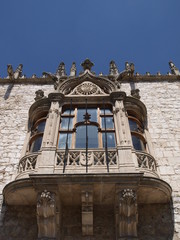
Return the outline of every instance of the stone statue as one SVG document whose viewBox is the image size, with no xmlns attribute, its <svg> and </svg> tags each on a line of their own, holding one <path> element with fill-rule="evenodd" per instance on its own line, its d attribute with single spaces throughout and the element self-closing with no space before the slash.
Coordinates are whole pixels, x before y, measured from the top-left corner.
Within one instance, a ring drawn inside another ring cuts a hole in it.
<svg viewBox="0 0 180 240">
<path fill-rule="evenodd" d="M 14 75 L 14 79 L 19 79 L 17 78 L 22 77 L 22 72 L 23 64 L 19 64 L 19 65 L 15 71 Z"/>
<path fill-rule="evenodd" d="M 169 63 L 169 64 L 171 71 L 172 74 L 176 75 L 180 75 L 180 71 L 179 70 L 171 60 Z"/>
<path fill-rule="evenodd" d="M 125 62 L 125 70 L 132 76 L 133 76 L 135 69 L 134 64 L 132 63 L 129 64 L 128 62 Z"/>
<path fill-rule="evenodd" d="M 84 71 L 87 70 L 91 71 L 91 68 L 95 65 L 88 59 L 87 59 L 82 63 L 81 64 L 82 68 L 83 66 Z"/>
<path fill-rule="evenodd" d="M 7 70 L 8 76 L 10 79 L 14 79 L 14 72 L 11 64 L 8 64 L 7 66 Z"/>
<path fill-rule="evenodd" d="M 140 90 L 138 89 L 134 89 L 132 90 L 131 91 L 131 96 L 135 98 L 140 99 L 140 95 L 139 94 Z"/>
<path fill-rule="evenodd" d="M 137 208 L 136 193 L 131 189 L 125 189 L 120 192 L 120 197 L 119 202 L 120 200 L 119 207 L 119 237 L 137 237 Z"/>
<path fill-rule="evenodd" d="M 48 190 L 44 190 L 41 194 L 38 195 L 37 206 L 37 214 L 38 232 L 38 238 L 55 238 L 56 236 L 56 213 L 55 198 L 55 194 L 47 191 Z"/>
<path fill-rule="evenodd" d="M 117 67 L 114 61 L 112 60 L 110 63 L 109 71 L 109 75 L 115 75 L 115 76 L 119 74 L 118 68 Z"/>
<path fill-rule="evenodd" d="M 76 65 L 74 61 L 72 64 L 72 66 L 70 70 L 70 76 L 72 77 L 76 76 Z"/>
<path fill-rule="evenodd" d="M 65 66 L 64 62 L 61 62 L 58 67 L 58 68 L 56 72 L 56 76 L 60 78 L 61 77 L 66 76 L 66 73 Z"/>
<path fill-rule="evenodd" d="M 35 92 L 36 96 L 34 99 L 35 99 L 35 101 L 39 100 L 43 98 L 44 98 L 44 92 L 45 91 L 39 90 Z"/>
</svg>

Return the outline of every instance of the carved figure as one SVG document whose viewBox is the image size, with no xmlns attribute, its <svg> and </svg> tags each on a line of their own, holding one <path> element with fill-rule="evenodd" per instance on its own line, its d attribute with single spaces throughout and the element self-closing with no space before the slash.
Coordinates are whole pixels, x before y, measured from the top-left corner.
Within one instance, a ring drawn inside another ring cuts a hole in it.
<svg viewBox="0 0 180 240">
<path fill-rule="evenodd" d="M 171 71 L 172 74 L 176 75 L 180 75 L 180 71 L 179 70 L 171 60 L 169 63 L 169 64 Z"/>
<path fill-rule="evenodd" d="M 55 194 L 47 191 L 48 190 L 44 190 L 41 194 L 39 194 L 37 202 L 37 214 L 38 232 L 38 238 L 55 238 L 56 236 L 56 213 L 55 198 Z"/>
<path fill-rule="evenodd" d="M 135 98 L 140 99 L 140 95 L 139 94 L 140 90 L 138 89 L 134 89 L 132 90 L 131 91 L 131 96 Z"/>
<path fill-rule="evenodd" d="M 7 67 L 7 72 L 10 79 L 14 79 L 14 72 L 11 64 L 8 64 Z"/>
<path fill-rule="evenodd" d="M 22 72 L 23 64 L 19 64 L 19 65 L 15 71 L 14 75 L 14 79 L 19 79 L 17 78 L 22 77 Z"/>
<path fill-rule="evenodd" d="M 136 193 L 131 189 L 125 189 L 120 192 L 119 217 L 119 236 L 122 237 L 136 237 L 137 235 L 137 212 Z"/>
<path fill-rule="evenodd" d="M 114 61 L 113 60 L 110 62 L 109 75 L 118 75 L 119 73 L 118 69 Z"/>
<path fill-rule="evenodd" d="M 64 62 L 61 62 L 58 67 L 56 74 L 57 77 L 67 76 L 66 75 L 65 65 Z"/>
<path fill-rule="evenodd" d="M 88 59 L 87 59 L 82 63 L 81 64 L 82 68 L 83 66 L 84 71 L 87 70 L 91 71 L 91 68 L 95 65 Z"/>
<path fill-rule="evenodd" d="M 39 90 L 35 92 L 36 96 L 34 99 L 35 99 L 35 101 L 39 100 L 43 98 L 44 98 L 44 92 L 45 91 Z"/>
<path fill-rule="evenodd" d="M 72 64 L 72 66 L 70 70 L 70 76 L 72 77 L 76 76 L 76 65 L 74 61 Z"/>
</svg>

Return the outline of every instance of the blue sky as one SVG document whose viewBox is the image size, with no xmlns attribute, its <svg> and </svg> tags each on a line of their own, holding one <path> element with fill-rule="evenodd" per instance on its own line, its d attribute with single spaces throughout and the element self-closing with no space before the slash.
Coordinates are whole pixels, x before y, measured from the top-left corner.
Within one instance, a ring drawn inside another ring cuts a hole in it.
<svg viewBox="0 0 180 240">
<path fill-rule="evenodd" d="M 5 78 L 6 74 L 7 64 L 12 64 L 15 69 L 20 62 L 24 65 L 23 71 L 28 77 L 35 73 L 40 77 L 43 71 L 55 72 L 58 66 L 61 61 L 65 62 L 68 74 L 72 62 L 75 61 L 79 72 L 81 69 L 80 64 L 85 58 L 89 58 L 93 61 L 95 65 L 93 69 L 98 75 L 101 71 L 106 75 L 109 70 L 109 63 L 113 58 L 121 71 L 123 70 L 125 61 L 134 62 L 136 71 L 144 75 L 147 70 L 154 74 L 159 70 L 165 75 L 169 69 L 168 63 L 171 59 L 179 69 L 180 67 L 180 0 L 75 0 L 0 0 L 0 76 Z"/>
</svg>

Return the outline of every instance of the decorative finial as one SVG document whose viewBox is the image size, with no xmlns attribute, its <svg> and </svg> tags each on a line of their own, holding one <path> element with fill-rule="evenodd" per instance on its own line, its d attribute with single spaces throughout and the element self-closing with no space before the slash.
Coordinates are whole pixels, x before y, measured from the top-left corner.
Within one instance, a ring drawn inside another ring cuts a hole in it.
<svg viewBox="0 0 180 240">
<path fill-rule="evenodd" d="M 171 70 L 171 73 L 175 75 L 180 75 L 180 71 L 179 70 L 172 61 L 169 61 L 169 65 Z"/>
<path fill-rule="evenodd" d="M 81 64 L 82 68 L 83 66 L 84 71 L 87 70 L 91 71 L 91 68 L 95 65 L 88 59 L 87 59 L 82 63 Z"/>
<path fill-rule="evenodd" d="M 76 64 L 77 63 L 73 62 L 70 70 L 70 76 L 72 77 L 76 76 Z"/>
<path fill-rule="evenodd" d="M 66 73 L 65 66 L 64 62 L 61 62 L 58 67 L 56 74 L 57 77 L 61 77 L 66 76 Z"/>
<path fill-rule="evenodd" d="M 130 73 L 131 76 L 135 75 L 134 74 L 135 69 L 134 64 L 135 63 L 130 63 L 130 64 L 127 62 L 125 62 L 125 70 L 129 73 Z"/>
<path fill-rule="evenodd" d="M 14 79 L 14 73 L 13 68 L 11 64 L 8 64 L 7 66 L 7 70 L 8 76 L 10 79 Z"/>
<path fill-rule="evenodd" d="M 110 63 L 109 71 L 109 75 L 118 75 L 119 73 L 118 69 L 115 63 L 116 62 L 112 60 Z"/>
<path fill-rule="evenodd" d="M 19 79 L 17 78 L 22 77 L 22 72 L 23 64 L 19 64 L 19 65 L 15 71 L 14 76 L 15 79 Z"/>
</svg>

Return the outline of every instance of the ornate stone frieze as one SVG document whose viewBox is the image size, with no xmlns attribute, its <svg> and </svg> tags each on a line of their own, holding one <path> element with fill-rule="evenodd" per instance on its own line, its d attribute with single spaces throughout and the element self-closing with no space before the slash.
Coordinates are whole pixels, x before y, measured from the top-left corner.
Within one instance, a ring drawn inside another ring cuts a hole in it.
<svg viewBox="0 0 180 240">
<path fill-rule="evenodd" d="M 44 238 L 51 239 L 56 237 L 56 209 L 55 198 L 55 194 L 50 192 L 46 190 L 45 190 L 41 193 L 39 193 L 37 201 L 37 215 L 38 233 L 38 239 L 42 239 Z"/>
<path fill-rule="evenodd" d="M 105 93 L 102 89 L 93 83 L 88 81 L 86 81 L 76 87 L 70 94 L 71 95 L 104 95 Z"/>
</svg>

